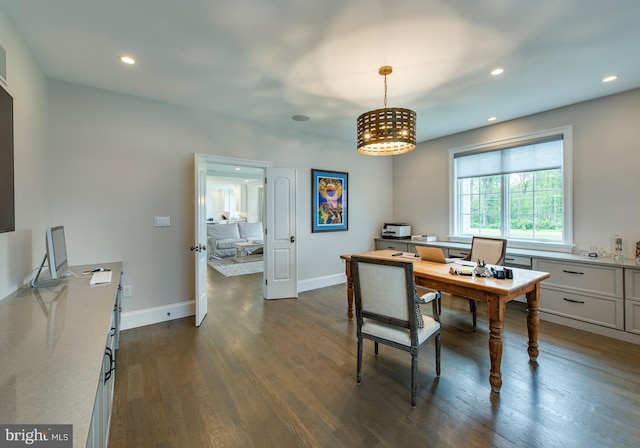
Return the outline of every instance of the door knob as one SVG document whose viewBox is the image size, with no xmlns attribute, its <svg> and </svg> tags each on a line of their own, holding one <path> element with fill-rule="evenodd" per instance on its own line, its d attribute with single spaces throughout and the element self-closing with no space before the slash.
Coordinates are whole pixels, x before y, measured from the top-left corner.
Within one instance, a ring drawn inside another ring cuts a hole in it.
<svg viewBox="0 0 640 448">
<path fill-rule="evenodd" d="M 293 243 L 295 242 L 295 237 L 293 236 L 290 237 L 290 242 Z"/>
</svg>

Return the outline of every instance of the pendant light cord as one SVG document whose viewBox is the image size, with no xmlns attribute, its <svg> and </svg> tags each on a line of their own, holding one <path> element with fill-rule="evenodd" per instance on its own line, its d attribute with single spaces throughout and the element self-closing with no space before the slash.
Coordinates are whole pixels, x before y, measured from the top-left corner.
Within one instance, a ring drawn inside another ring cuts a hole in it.
<svg viewBox="0 0 640 448">
<path fill-rule="evenodd" d="M 385 73 L 384 78 L 384 107 L 386 110 L 387 106 L 387 76 Z"/>
</svg>

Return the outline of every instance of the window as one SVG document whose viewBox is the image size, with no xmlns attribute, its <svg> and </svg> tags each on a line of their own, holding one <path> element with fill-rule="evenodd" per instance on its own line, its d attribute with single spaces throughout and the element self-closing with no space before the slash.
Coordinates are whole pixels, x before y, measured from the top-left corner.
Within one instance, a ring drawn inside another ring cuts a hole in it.
<svg viewBox="0 0 640 448">
<path fill-rule="evenodd" d="M 450 154 L 453 208 L 451 220 L 453 238 L 469 238 L 475 235 L 505 238 L 509 239 L 511 245 L 534 246 L 545 244 L 549 246 L 571 245 L 572 240 L 571 217 L 571 128 L 567 127 L 498 142 L 451 150 Z"/>
</svg>

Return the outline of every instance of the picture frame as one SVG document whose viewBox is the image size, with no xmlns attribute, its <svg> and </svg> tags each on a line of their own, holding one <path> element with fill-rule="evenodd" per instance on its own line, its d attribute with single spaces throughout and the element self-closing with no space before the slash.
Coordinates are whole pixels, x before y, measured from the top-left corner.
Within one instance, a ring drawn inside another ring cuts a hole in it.
<svg viewBox="0 0 640 448">
<path fill-rule="evenodd" d="M 311 170 L 312 188 L 312 205 L 311 209 L 312 215 L 312 233 L 338 231 L 348 231 L 348 173 L 344 172 L 313 169 Z"/>
</svg>

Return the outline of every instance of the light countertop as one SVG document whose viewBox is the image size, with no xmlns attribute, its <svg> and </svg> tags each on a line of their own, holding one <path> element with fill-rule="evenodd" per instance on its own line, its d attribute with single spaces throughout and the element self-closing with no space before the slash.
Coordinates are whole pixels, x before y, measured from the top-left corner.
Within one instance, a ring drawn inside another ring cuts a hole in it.
<svg viewBox="0 0 640 448">
<path fill-rule="evenodd" d="M 79 278 L 69 277 L 56 286 L 44 288 L 23 287 L 0 301 L 0 356 L 2 366 L 0 370 L 0 422 L 4 424 L 72 424 L 74 445 L 85 447 L 97 391 L 122 267 L 121 262 L 96 265 L 69 267 Z M 90 276 L 82 276 L 82 270 L 98 266 L 111 269 L 113 273 L 112 283 L 93 286 L 89 285 Z"/>
<path fill-rule="evenodd" d="M 640 265 L 636 264 L 635 259 L 629 258 L 620 261 L 616 261 L 609 257 L 592 257 L 571 253 L 547 251 L 528 249 L 519 249 L 507 247 L 506 251 L 506 255 L 529 257 L 540 259 L 575 262 L 597 265 L 601 265 L 616 266 L 624 268 L 631 268 L 640 269 Z M 389 239 L 377 238 L 376 240 L 381 241 L 400 242 L 412 245 L 422 245 L 436 247 L 466 250 L 470 249 L 470 243 L 464 243 L 445 241 L 425 241 L 406 239 Z"/>
</svg>

